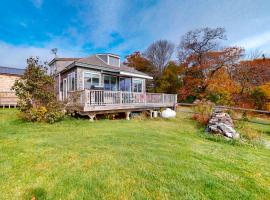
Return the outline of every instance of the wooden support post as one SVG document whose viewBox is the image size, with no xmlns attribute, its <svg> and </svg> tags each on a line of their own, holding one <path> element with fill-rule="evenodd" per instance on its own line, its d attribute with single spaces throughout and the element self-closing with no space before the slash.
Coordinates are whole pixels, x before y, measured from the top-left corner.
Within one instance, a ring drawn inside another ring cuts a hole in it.
<svg viewBox="0 0 270 200">
<path fill-rule="evenodd" d="M 174 101 L 174 111 L 177 111 L 177 94 L 175 94 Z"/>
<path fill-rule="evenodd" d="M 150 111 L 150 118 L 153 118 L 153 112 L 155 111 L 151 110 Z"/>
<path fill-rule="evenodd" d="M 126 115 L 126 120 L 130 120 L 130 116 L 131 112 L 127 112 L 125 113 Z"/>
</svg>

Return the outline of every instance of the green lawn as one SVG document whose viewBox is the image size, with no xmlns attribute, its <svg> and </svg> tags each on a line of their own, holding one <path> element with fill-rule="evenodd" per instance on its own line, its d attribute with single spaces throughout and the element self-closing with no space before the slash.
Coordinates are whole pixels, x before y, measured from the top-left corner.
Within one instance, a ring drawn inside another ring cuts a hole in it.
<svg viewBox="0 0 270 200">
<path fill-rule="evenodd" d="M 102 120 L 92 123 L 87 120 L 66 119 L 62 122 L 54 124 L 26 123 L 18 119 L 16 110 L 0 109 L 0 199 L 32 199 L 34 196 L 39 199 L 189 199 L 270 199 L 270 150 L 262 146 L 254 146 L 217 140 L 212 137 L 205 136 L 204 132 L 185 114 L 179 114 L 176 119 L 168 120 L 161 119 L 140 121 L 136 120 L 127 121 L 123 120 Z M 252 125 L 256 128 L 263 130 L 264 134 L 270 134 L 270 127 L 262 125 L 258 126 Z"/>
</svg>

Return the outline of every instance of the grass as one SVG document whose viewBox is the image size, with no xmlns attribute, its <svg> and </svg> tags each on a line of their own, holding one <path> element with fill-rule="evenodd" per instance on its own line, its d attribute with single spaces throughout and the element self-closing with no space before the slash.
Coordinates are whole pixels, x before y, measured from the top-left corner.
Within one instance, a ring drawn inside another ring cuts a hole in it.
<svg viewBox="0 0 270 200">
<path fill-rule="evenodd" d="M 155 120 L 133 120 L 129 121 L 121 120 L 110 121 L 102 120 L 92 123 L 86 120 L 67 119 L 53 125 L 37 123 L 26 123 L 17 118 L 16 110 L 8 110 L 2 109 L 0 115 L 0 199 L 55 199 L 246 199 L 270 199 L 270 150 L 261 146 L 253 146 L 218 140 L 205 136 L 203 129 L 198 127 L 186 114 L 179 114 L 176 119 L 168 120 L 159 119 Z M 252 127 L 261 130 L 269 135 L 270 127 L 252 124 Z"/>
</svg>

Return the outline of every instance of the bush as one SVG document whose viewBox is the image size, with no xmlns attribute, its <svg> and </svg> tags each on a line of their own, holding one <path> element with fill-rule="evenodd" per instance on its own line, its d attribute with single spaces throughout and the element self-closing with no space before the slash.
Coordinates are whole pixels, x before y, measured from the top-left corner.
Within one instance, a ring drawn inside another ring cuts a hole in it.
<svg viewBox="0 0 270 200">
<path fill-rule="evenodd" d="M 210 118 L 213 111 L 214 104 L 212 102 L 204 100 L 201 101 L 196 101 L 195 104 L 196 104 L 193 108 L 193 109 L 195 113 L 192 118 L 193 119 L 197 121 L 201 124 L 206 126 Z"/>
<path fill-rule="evenodd" d="M 42 122 L 53 123 L 59 121 L 63 119 L 65 114 L 61 109 L 55 106 L 54 107 L 50 107 L 48 111 L 47 108 L 43 106 L 41 106 L 37 108 L 31 108 L 21 113 L 21 115 L 20 115 L 24 120 L 33 122 L 37 121 L 38 122 Z"/>
<path fill-rule="evenodd" d="M 19 100 L 18 102 L 18 106 L 21 112 L 21 117 L 27 121 L 35 122 L 34 121 L 40 122 L 44 122 L 53 123 L 60 120 L 64 117 L 64 112 L 62 108 L 63 107 L 61 103 L 57 101 L 54 89 L 54 80 L 52 76 L 47 75 L 47 67 L 40 64 L 38 58 L 30 58 L 26 60 L 28 65 L 21 79 L 15 81 L 15 83 L 13 87 Z"/>
<path fill-rule="evenodd" d="M 259 86 L 253 89 L 251 93 L 251 96 L 257 109 L 268 110 L 270 111 L 270 81 L 269 83 Z"/>
<path fill-rule="evenodd" d="M 209 92 L 207 96 L 207 99 L 211 101 L 212 102 L 213 102 L 218 105 L 226 105 L 230 106 L 234 104 L 233 102 L 231 93 L 227 91 L 221 91 L 217 92 Z"/>
</svg>

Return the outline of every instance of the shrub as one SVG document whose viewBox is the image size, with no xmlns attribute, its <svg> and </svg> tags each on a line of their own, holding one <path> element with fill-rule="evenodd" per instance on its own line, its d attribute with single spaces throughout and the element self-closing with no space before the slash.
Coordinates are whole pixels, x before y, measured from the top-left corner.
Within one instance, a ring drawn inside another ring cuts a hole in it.
<svg viewBox="0 0 270 200">
<path fill-rule="evenodd" d="M 211 116 L 213 110 L 214 104 L 212 102 L 204 100 L 200 101 L 196 101 L 195 104 L 196 104 L 193 108 L 195 114 L 194 114 L 192 118 L 200 123 L 200 124 L 205 125 L 207 124 Z"/>
<path fill-rule="evenodd" d="M 260 140 L 261 138 L 261 133 L 253 129 L 247 128 L 243 129 L 245 130 L 241 130 L 241 136 L 245 138 L 245 139 L 252 140 Z"/>
<path fill-rule="evenodd" d="M 38 58 L 30 58 L 26 60 L 28 65 L 21 79 L 17 80 L 12 88 L 14 89 L 19 100 L 18 102 L 18 106 L 21 112 L 21 115 L 24 120 L 35 122 L 33 121 L 53 123 L 60 120 L 64 117 L 64 112 L 62 108 L 63 107 L 61 103 L 57 101 L 54 89 L 54 80 L 52 76 L 47 75 L 47 67 L 40 64 Z"/>
<path fill-rule="evenodd" d="M 227 91 L 221 91 L 217 92 L 209 92 L 207 96 L 207 99 L 211 101 L 212 102 L 213 102 L 218 105 L 226 105 L 230 106 L 234 104 L 233 102 L 231 93 Z"/>
<path fill-rule="evenodd" d="M 257 109 L 270 110 L 270 81 L 269 83 L 259 86 L 253 89 L 251 93 L 251 96 Z"/>
</svg>

